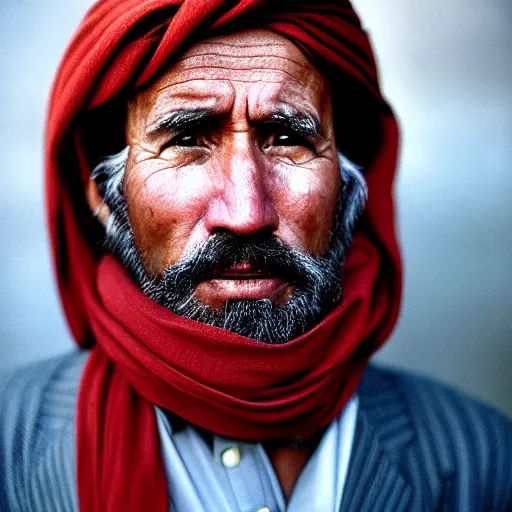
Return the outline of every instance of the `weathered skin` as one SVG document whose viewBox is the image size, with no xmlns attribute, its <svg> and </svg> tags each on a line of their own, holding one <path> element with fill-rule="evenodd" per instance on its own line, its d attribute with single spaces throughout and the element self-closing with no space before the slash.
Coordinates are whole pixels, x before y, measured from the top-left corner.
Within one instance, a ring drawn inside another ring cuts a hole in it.
<svg viewBox="0 0 512 512">
<path fill-rule="evenodd" d="M 176 263 L 183 254 L 206 241 L 217 228 L 226 228 L 237 234 L 247 234 L 270 228 L 287 245 L 314 253 L 321 253 L 325 248 L 333 219 L 339 184 L 338 163 L 333 134 L 331 106 L 327 82 L 291 42 L 268 31 L 252 31 L 209 40 L 193 46 L 168 73 L 129 104 L 126 136 L 131 149 L 127 167 L 125 189 L 134 236 L 147 268 L 156 275 L 168 265 Z M 222 303 L 229 297 L 274 298 L 285 291 L 281 283 L 265 279 L 252 280 L 220 279 L 201 284 L 195 296 L 209 305 Z M 288 134 L 289 130 L 261 123 L 284 105 L 315 116 L 321 121 L 322 136 L 308 139 L 306 147 L 301 140 L 291 146 L 280 145 L 275 136 Z M 201 126 L 180 134 L 168 129 L 151 136 L 149 132 L 170 110 L 185 109 L 210 108 L 218 119 L 210 126 Z M 193 147 L 180 145 L 186 135 L 193 137 Z"/>
<path fill-rule="evenodd" d="M 125 178 L 125 192 L 135 241 L 150 273 L 159 274 L 189 251 L 205 242 L 217 229 L 224 228 L 240 235 L 271 231 L 287 245 L 317 255 L 325 250 L 333 223 L 340 184 L 339 166 L 334 137 L 331 97 L 328 82 L 291 41 L 269 31 L 251 30 L 207 40 L 194 45 L 168 72 L 146 90 L 138 94 L 128 105 L 126 136 L 130 149 Z M 264 275 L 256 269 L 242 264 L 211 280 L 202 283 L 196 288 L 195 297 L 211 307 L 219 307 L 229 298 L 285 300 L 291 290 L 291 284 Z M 275 447 L 270 455 L 285 492 L 288 497 L 309 455 L 304 451 Z M 298 137 L 288 128 L 269 121 L 269 117 L 285 108 L 315 117 L 319 122 L 319 135 Z M 183 130 L 167 128 L 155 129 L 170 112 L 184 109 L 209 109 L 214 118 Z M 97 209 L 98 194 L 93 190 L 89 194 L 92 209 Z"/>
</svg>

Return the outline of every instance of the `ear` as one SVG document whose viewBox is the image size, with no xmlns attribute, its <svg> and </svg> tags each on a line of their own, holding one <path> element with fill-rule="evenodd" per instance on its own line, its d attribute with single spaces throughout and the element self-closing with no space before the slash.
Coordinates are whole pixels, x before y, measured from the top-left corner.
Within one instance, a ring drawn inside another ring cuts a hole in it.
<svg viewBox="0 0 512 512">
<path fill-rule="evenodd" d="M 86 198 L 88 203 L 91 210 L 99 221 L 100 221 L 104 226 L 110 213 L 110 209 L 104 201 L 99 192 L 96 181 L 91 178 L 88 182 L 86 190 Z"/>
</svg>

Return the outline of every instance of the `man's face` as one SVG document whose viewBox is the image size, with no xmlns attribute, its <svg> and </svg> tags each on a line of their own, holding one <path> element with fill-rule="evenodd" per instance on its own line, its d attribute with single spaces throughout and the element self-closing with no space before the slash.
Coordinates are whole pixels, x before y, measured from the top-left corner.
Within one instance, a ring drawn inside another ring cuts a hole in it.
<svg viewBox="0 0 512 512">
<path fill-rule="evenodd" d="M 134 239 L 148 271 L 155 276 L 203 244 L 215 233 L 225 230 L 239 236 L 270 232 L 289 247 L 315 255 L 321 254 L 326 250 L 340 188 L 340 173 L 334 138 L 330 92 L 326 80 L 291 42 L 269 31 L 257 30 L 211 39 L 195 45 L 160 79 L 129 104 L 126 135 L 130 149 L 125 178 L 125 192 Z M 241 262 L 198 284 L 194 296 L 209 307 L 219 308 L 229 299 L 268 299 L 277 303 L 287 301 L 294 284 L 268 274 L 248 262 Z"/>
<path fill-rule="evenodd" d="M 326 80 L 291 42 L 269 31 L 253 30 L 196 43 L 163 77 L 129 103 L 126 132 L 128 149 L 100 163 L 93 173 L 91 207 L 105 223 L 107 247 L 124 265 L 145 294 L 177 314 L 269 343 L 283 343 L 311 329 L 337 304 L 341 296 L 342 263 L 351 238 L 352 225 L 364 206 L 366 188 L 361 174 L 343 158 L 339 163 L 334 137 L 330 91 Z M 101 198 L 108 207 L 109 215 L 102 213 Z"/>
</svg>

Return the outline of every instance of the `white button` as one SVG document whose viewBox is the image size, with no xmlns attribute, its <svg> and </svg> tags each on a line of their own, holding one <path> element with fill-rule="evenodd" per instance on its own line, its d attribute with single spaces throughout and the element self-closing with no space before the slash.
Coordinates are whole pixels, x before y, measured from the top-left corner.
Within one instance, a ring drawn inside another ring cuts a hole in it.
<svg viewBox="0 0 512 512">
<path fill-rule="evenodd" d="M 223 451 L 221 455 L 222 463 L 226 468 L 231 468 L 235 467 L 239 465 L 241 459 L 241 455 L 239 447 L 235 446 Z"/>
<path fill-rule="evenodd" d="M 269 508 L 267 507 L 263 507 L 259 508 L 256 512 L 271 512 Z"/>
</svg>

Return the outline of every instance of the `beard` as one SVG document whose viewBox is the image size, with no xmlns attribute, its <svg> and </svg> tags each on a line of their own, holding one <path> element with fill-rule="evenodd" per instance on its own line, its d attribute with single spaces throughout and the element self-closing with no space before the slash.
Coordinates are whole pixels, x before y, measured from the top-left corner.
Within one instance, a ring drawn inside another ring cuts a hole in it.
<svg viewBox="0 0 512 512">
<path fill-rule="evenodd" d="M 107 248 L 123 265 L 145 295 L 177 315 L 236 333 L 256 341 L 272 344 L 281 344 L 300 336 L 315 326 L 340 302 L 342 295 L 342 269 L 346 254 L 351 242 L 354 224 L 364 207 L 367 191 L 361 174 L 346 173 L 339 195 L 333 229 L 330 233 L 327 250 L 318 257 L 289 247 L 271 233 L 263 230 L 254 234 L 239 236 L 225 229 L 219 229 L 201 246 L 189 253 L 176 264 L 168 266 L 157 277 L 147 271 L 141 254 L 135 243 L 128 215 L 128 207 L 122 189 L 120 153 L 99 165 L 92 175 L 110 211 L 105 228 L 105 243 Z M 277 303 L 267 299 L 229 299 L 221 307 L 213 308 L 199 301 L 194 294 L 199 283 L 215 278 L 223 271 L 242 263 L 249 263 L 251 267 L 269 277 L 276 278 L 290 285 L 292 290 L 284 303 Z"/>
</svg>

